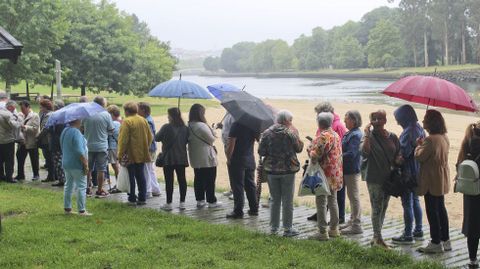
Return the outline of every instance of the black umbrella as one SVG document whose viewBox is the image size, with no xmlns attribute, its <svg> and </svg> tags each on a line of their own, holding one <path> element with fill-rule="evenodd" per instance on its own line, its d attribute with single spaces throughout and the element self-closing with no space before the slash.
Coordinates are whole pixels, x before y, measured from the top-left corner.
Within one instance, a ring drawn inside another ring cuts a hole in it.
<svg viewBox="0 0 480 269">
<path fill-rule="evenodd" d="M 239 91 L 235 92 L 223 92 L 221 100 L 221 105 L 233 116 L 234 120 L 256 132 L 260 133 L 269 127 L 274 124 L 274 116 L 271 108 L 265 105 L 262 100 L 244 91 Z"/>
</svg>

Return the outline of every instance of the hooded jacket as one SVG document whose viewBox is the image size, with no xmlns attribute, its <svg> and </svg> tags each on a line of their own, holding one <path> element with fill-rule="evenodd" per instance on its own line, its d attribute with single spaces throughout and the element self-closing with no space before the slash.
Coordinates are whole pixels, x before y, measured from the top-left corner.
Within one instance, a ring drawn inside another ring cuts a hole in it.
<svg viewBox="0 0 480 269">
<path fill-rule="evenodd" d="M 303 149 L 303 142 L 299 139 L 298 135 L 291 131 L 287 126 L 280 124 L 275 124 L 266 130 L 262 135 L 258 150 L 259 155 L 265 157 L 263 164 L 267 173 L 279 175 L 284 174 L 291 174 L 300 171 L 300 164 L 297 158 L 296 154 L 301 152 Z"/>
<path fill-rule="evenodd" d="M 403 130 L 399 138 L 400 150 L 404 160 L 403 166 L 402 167 L 403 171 L 408 173 L 417 179 L 417 177 L 419 170 L 419 163 L 415 160 L 414 155 L 416 144 L 417 138 L 425 138 L 426 135 L 424 129 L 419 125 L 417 116 L 413 108 L 409 105 L 403 105 L 394 111 L 394 116 L 398 123 L 402 126 Z"/>
</svg>

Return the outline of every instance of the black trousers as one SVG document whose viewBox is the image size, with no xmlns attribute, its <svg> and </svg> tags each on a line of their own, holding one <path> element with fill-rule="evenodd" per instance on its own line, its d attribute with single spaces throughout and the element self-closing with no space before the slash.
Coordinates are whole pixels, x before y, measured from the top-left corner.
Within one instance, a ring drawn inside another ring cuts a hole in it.
<svg viewBox="0 0 480 269">
<path fill-rule="evenodd" d="M 5 144 L 0 144 L 0 178 L 4 180 L 11 181 L 13 178 L 14 165 L 15 151 L 15 144 L 16 143 L 13 142 Z"/>
<path fill-rule="evenodd" d="M 45 160 L 47 168 L 48 173 L 47 174 L 47 179 L 52 180 L 56 179 L 54 178 L 55 174 L 53 160 L 53 156 L 50 150 L 48 145 L 43 145 L 39 147 L 41 147 Z"/>
<path fill-rule="evenodd" d="M 28 149 L 26 149 L 25 145 L 19 145 L 16 153 L 17 163 L 17 177 L 24 180 L 25 176 L 24 167 L 27 155 L 29 155 L 32 168 L 34 178 L 39 176 L 39 153 L 38 148 Z"/>
<path fill-rule="evenodd" d="M 207 168 L 194 168 L 194 188 L 196 200 L 199 201 L 205 200 L 205 196 L 208 203 L 214 203 L 218 201 L 215 195 L 215 184 L 217 172 L 217 167 L 209 167 Z"/>
<path fill-rule="evenodd" d="M 344 185 L 341 190 L 337 191 L 337 201 L 339 212 L 339 219 L 340 223 L 346 222 L 345 221 L 345 185 Z"/>
<path fill-rule="evenodd" d="M 185 199 L 187 190 L 187 185 L 185 173 L 185 166 L 183 165 L 167 165 L 163 167 L 166 189 L 167 199 L 167 203 L 172 203 L 172 199 L 174 187 L 174 172 L 176 173 L 179 186 L 180 194 L 180 201 L 185 203 Z"/>
<path fill-rule="evenodd" d="M 477 259 L 477 254 L 480 238 L 478 238 L 468 237 L 467 240 L 469 255 L 470 260 L 474 261 L 475 260 Z"/>
<path fill-rule="evenodd" d="M 449 224 L 448 215 L 445 207 L 444 196 L 434 196 L 428 193 L 424 196 L 425 200 L 425 205 L 427 218 L 430 226 L 430 230 L 431 238 L 432 243 L 438 244 L 442 241 L 446 241 L 449 240 Z"/>
<path fill-rule="evenodd" d="M 251 211 L 256 212 L 258 211 L 258 204 L 256 196 L 256 185 L 254 179 L 254 173 L 255 169 L 248 168 L 238 165 L 229 165 L 230 185 L 233 192 L 234 200 L 234 211 L 236 214 L 243 215 L 244 199 L 244 190 L 247 197 L 249 203 L 249 207 Z"/>
</svg>

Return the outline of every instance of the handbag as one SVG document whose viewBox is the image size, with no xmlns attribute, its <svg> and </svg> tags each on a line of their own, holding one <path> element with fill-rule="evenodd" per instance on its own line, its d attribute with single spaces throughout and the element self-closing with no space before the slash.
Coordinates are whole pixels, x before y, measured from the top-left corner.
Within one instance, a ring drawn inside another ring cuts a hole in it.
<svg viewBox="0 0 480 269">
<path fill-rule="evenodd" d="M 383 191 L 388 195 L 395 196 L 393 197 L 398 197 L 412 190 L 416 185 L 416 180 L 409 174 L 404 172 L 402 168 L 394 164 L 391 164 L 390 160 L 383 146 L 380 141 L 376 137 L 376 136 L 372 134 L 374 139 L 380 146 L 389 164 L 390 168 L 390 173 L 388 178 L 383 182 L 382 187 Z"/>
<path fill-rule="evenodd" d="M 160 167 L 164 167 L 165 165 L 165 157 L 169 150 L 170 151 L 173 147 L 176 141 L 176 139 L 168 146 L 170 147 L 166 148 L 164 152 L 160 152 L 157 156 L 156 160 L 155 161 L 155 166 Z M 178 137 L 177 134 L 174 134 L 175 139 L 176 138 Z"/>
<path fill-rule="evenodd" d="M 324 172 L 318 162 L 314 164 L 310 161 L 305 174 L 299 187 L 298 196 L 310 196 L 331 195 L 330 188 L 327 177 L 325 176 Z"/>
</svg>

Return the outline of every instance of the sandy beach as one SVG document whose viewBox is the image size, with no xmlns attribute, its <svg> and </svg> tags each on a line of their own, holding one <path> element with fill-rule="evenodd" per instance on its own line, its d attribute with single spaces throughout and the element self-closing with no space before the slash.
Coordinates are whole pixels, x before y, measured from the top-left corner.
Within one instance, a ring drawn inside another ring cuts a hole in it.
<svg viewBox="0 0 480 269">
<path fill-rule="evenodd" d="M 264 101 L 278 109 L 287 109 L 292 112 L 294 116 L 293 123 L 298 129 L 302 138 L 308 135 L 313 137 L 317 127 L 313 108 L 320 101 L 316 100 L 275 100 L 265 99 Z M 445 118 L 447 126 L 450 143 L 449 163 L 450 169 L 450 178 L 453 179 L 455 175 L 454 169 L 460 145 L 467 125 L 478 120 L 475 114 L 469 113 L 459 113 L 444 109 L 439 109 Z M 340 102 L 332 102 L 336 113 L 340 115 L 343 122 L 343 117 L 346 111 L 353 109 L 360 111 L 364 124 L 368 121 L 368 116 L 370 112 L 380 109 L 386 110 L 387 114 L 387 120 L 386 129 L 399 135 L 402 130 L 393 117 L 393 112 L 397 107 L 387 105 Z M 461 227 L 463 211 L 463 198 L 461 194 L 453 193 L 453 183 L 450 192 L 446 195 L 445 200 L 451 226 L 457 227 Z M 228 189 L 229 185 L 226 167 L 226 160 L 223 151 L 219 151 L 218 158 L 219 160 L 217 182 L 218 187 L 224 189 Z M 391 198 L 386 217 L 402 218 L 403 212 L 400 198 Z M 207 110 L 207 120 L 209 124 L 219 122 L 226 111 L 222 107 L 214 108 L 208 107 Z M 367 190 L 365 182 L 361 182 L 361 195 L 362 211 L 365 215 L 370 213 L 370 204 Z M 313 214 L 314 197 L 296 197 L 296 203 L 311 205 Z M 167 121 L 166 116 L 155 117 L 157 129 Z M 426 108 L 420 106 L 416 111 L 421 122 L 425 113 Z M 193 181 L 193 169 L 187 167 L 187 180 Z M 299 159 L 302 163 L 307 159 L 306 150 L 299 155 Z M 268 197 L 268 185 L 264 184 L 262 195 L 264 197 Z M 219 139 L 215 142 L 217 149 L 223 149 L 222 141 Z M 157 167 L 157 175 L 162 178 L 163 174 L 162 170 Z M 296 179 L 297 185 L 301 178 L 301 174 L 297 173 Z M 186 122 L 188 119 L 188 113 L 184 111 L 183 116 Z M 176 187 L 174 197 L 178 199 L 178 191 Z M 348 219 L 349 205 L 347 198 L 347 214 L 346 218 Z M 421 199 L 422 208 L 424 206 L 423 197 Z M 220 130 L 217 130 L 217 135 L 220 136 Z M 187 197 L 187 199 L 194 199 L 194 197 Z M 423 223 L 427 222 L 426 216 Z"/>
</svg>

